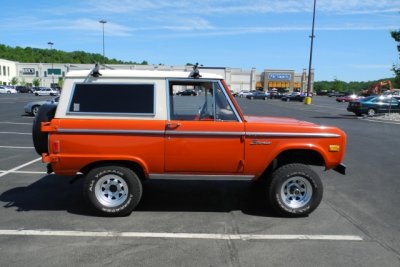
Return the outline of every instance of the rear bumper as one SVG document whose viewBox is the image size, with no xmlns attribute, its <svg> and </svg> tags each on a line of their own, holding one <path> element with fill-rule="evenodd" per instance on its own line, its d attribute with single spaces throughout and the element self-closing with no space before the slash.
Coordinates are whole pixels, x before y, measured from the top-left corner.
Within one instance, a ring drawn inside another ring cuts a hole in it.
<svg viewBox="0 0 400 267">
<path fill-rule="evenodd" d="M 339 165 L 334 168 L 334 170 L 343 175 L 347 174 L 346 173 L 346 170 L 347 166 L 342 163 L 339 164 Z"/>
</svg>

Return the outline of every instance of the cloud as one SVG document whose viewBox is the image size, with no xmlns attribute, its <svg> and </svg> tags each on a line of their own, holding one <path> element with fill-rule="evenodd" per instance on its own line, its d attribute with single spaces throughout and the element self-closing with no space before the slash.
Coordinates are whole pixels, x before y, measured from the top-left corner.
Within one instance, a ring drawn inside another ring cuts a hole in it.
<svg viewBox="0 0 400 267">
<path fill-rule="evenodd" d="M 89 7 L 86 11 L 103 13 L 134 14 L 139 14 L 144 12 L 155 15 L 160 13 L 177 14 L 217 15 L 226 14 L 254 14 L 277 13 L 288 13 L 311 12 L 313 7 L 313 2 L 309 0 L 288 0 L 284 1 L 268 0 L 258 0 L 254 1 L 238 0 L 233 0 L 229 1 L 223 0 L 213 0 L 193 1 L 185 0 L 175 1 L 153 0 L 132 1 L 128 0 L 92 0 L 88 2 Z M 317 0 L 317 10 L 324 13 L 347 14 L 360 14 L 379 13 L 396 12 L 400 11 L 400 2 L 391 0 Z M 81 9 L 82 13 L 86 9 Z"/>
<path fill-rule="evenodd" d="M 75 19 L 42 19 L 34 17 L 19 17 L 13 19 L 3 20 L 0 26 L 0 29 L 4 30 L 15 31 L 27 31 L 25 30 L 34 31 L 59 30 L 66 30 L 81 31 L 86 32 L 90 34 L 94 32 L 97 34 L 101 30 L 101 26 L 99 20 L 79 18 Z M 105 29 L 105 32 L 110 36 L 117 36 L 121 37 L 128 36 L 132 35 L 133 30 L 129 27 L 113 22 L 107 22 Z M 29 25 L 29 28 L 26 26 Z"/>
</svg>

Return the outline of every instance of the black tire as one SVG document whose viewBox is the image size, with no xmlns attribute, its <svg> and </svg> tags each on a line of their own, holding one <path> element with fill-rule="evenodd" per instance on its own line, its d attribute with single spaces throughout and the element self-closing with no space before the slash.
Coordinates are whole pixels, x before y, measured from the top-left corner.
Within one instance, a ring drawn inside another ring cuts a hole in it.
<svg viewBox="0 0 400 267">
<path fill-rule="evenodd" d="M 36 96 L 39 96 L 39 94 L 37 93 L 33 94 Z"/>
<path fill-rule="evenodd" d="M 268 193 L 270 204 L 275 211 L 279 214 L 286 217 L 301 217 L 309 215 L 312 212 L 318 207 L 322 199 L 323 193 L 323 185 L 318 175 L 308 166 L 301 164 L 294 163 L 282 166 L 273 172 L 270 182 L 269 181 Z"/>
<path fill-rule="evenodd" d="M 45 133 L 41 131 L 41 123 L 50 121 L 54 117 L 57 105 L 48 103 L 42 105 L 39 109 L 38 113 L 35 118 L 33 122 L 32 130 L 32 134 L 33 142 L 36 152 L 40 155 L 43 153 L 48 153 L 48 133 Z"/>
<path fill-rule="evenodd" d="M 103 216 L 110 216 L 114 217 L 121 216 L 128 216 L 138 204 L 142 196 L 142 184 L 137 174 L 130 169 L 122 166 L 114 165 L 93 168 L 87 175 L 83 187 L 83 192 L 86 199 L 99 214 Z"/>
<path fill-rule="evenodd" d="M 370 108 L 369 110 L 368 108 L 367 114 L 368 116 L 372 116 L 376 115 L 376 110 L 372 108 Z"/>
</svg>

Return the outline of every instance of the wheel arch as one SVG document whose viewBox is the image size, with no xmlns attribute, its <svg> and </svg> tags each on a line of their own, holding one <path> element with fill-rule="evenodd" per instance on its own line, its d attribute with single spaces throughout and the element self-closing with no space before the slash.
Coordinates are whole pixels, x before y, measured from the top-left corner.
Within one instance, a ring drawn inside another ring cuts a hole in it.
<svg viewBox="0 0 400 267">
<path fill-rule="evenodd" d="M 114 165 L 128 168 L 129 169 L 136 173 L 142 181 L 148 178 L 148 175 L 145 167 L 141 164 L 137 162 L 129 160 L 99 160 L 101 161 L 96 161 L 89 164 L 80 169 L 80 173 L 86 174 L 91 170 L 94 168 L 110 165 Z"/>
<path fill-rule="evenodd" d="M 294 163 L 298 163 L 308 165 L 321 166 L 325 166 L 326 161 L 322 154 L 318 151 L 313 149 L 286 149 L 288 150 L 281 151 L 270 163 L 263 173 L 261 177 L 269 177 L 273 171 L 284 165 Z"/>
</svg>

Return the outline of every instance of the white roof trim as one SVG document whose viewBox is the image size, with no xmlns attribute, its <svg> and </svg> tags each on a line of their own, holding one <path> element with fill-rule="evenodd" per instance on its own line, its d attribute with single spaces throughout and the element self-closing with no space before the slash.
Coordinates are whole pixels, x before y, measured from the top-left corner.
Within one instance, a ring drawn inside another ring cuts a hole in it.
<svg viewBox="0 0 400 267">
<path fill-rule="evenodd" d="M 116 77 L 135 78 L 189 78 L 190 72 L 174 71 L 169 71 L 147 70 L 104 70 L 100 69 L 99 71 L 102 76 L 97 78 L 112 78 Z M 90 74 L 91 70 L 79 70 L 77 71 L 71 71 L 66 74 L 66 78 L 85 78 Z M 202 79 L 223 79 L 223 77 L 219 75 L 209 73 L 205 73 L 201 72 L 200 74 Z"/>
</svg>

